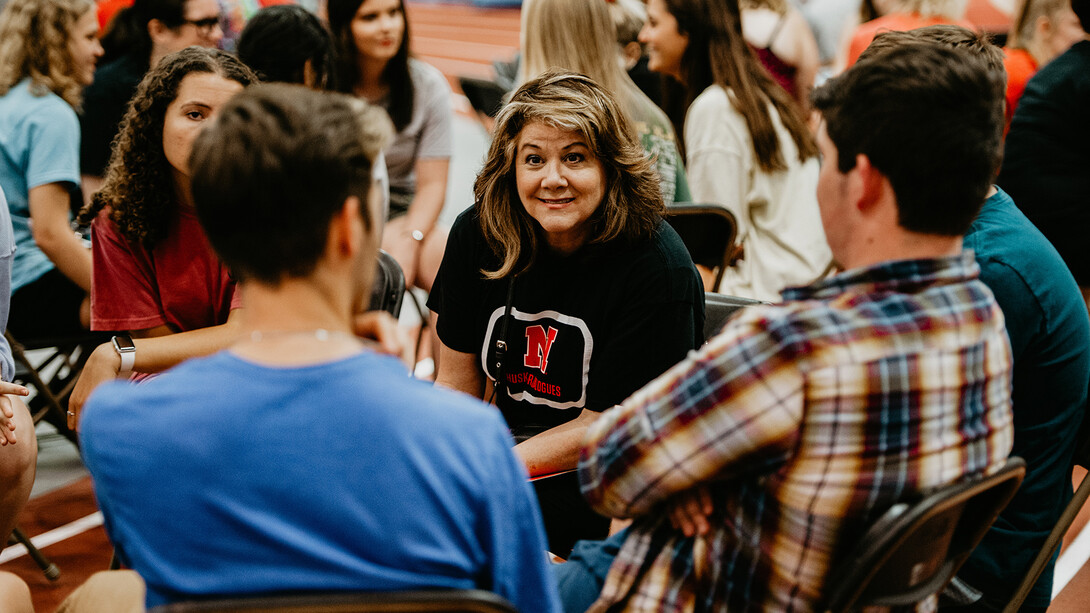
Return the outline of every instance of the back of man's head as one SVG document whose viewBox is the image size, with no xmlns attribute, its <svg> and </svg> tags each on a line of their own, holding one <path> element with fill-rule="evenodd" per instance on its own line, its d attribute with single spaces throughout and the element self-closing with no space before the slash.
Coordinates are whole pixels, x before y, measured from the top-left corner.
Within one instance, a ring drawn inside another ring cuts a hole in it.
<svg viewBox="0 0 1090 613">
<path fill-rule="evenodd" d="M 390 124 L 381 111 L 347 95 L 313 91 L 298 85 L 268 84 L 253 86 L 231 99 L 220 111 L 214 123 L 201 133 L 194 145 L 191 160 L 191 184 L 196 212 L 213 248 L 236 277 L 274 284 L 288 278 L 310 275 L 325 249 L 331 220 L 340 212 L 350 195 L 359 198 L 363 222 L 369 234 L 379 221 L 369 206 L 373 161 L 386 142 Z"/>
<path fill-rule="evenodd" d="M 1007 76 L 1002 49 L 991 42 L 987 34 L 971 30 L 961 26 L 946 24 L 940 24 L 906 31 L 884 31 L 876 35 L 872 42 L 859 57 L 860 61 L 879 55 L 893 48 L 912 42 L 928 42 L 964 51 L 977 56 L 986 64 L 992 77 L 998 85 L 997 102 L 1001 103 L 1005 95 Z"/>
<path fill-rule="evenodd" d="M 963 235 L 981 207 L 998 166 L 1003 119 L 1002 106 L 996 99 L 999 89 L 986 64 L 977 56 L 931 43 L 909 41 L 861 60 L 845 73 L 827 82 L 813 93 L 814 107 L 824 115 L 827 134 L 837 149 L 840 173 L 853 169 L 860 153 L 890 181 L 897 203 L 900 227 L 913 232 L 949 236 Z"/>
</svg>

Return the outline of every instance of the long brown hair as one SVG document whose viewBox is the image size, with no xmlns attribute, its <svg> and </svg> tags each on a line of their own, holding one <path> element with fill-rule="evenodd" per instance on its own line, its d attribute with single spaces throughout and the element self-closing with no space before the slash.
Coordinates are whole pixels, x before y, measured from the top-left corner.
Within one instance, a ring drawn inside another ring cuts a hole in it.
<svg viewBox="0 0 1090 613">
<path fill-rule="evenodd" d="M 577 132 L 585 138 L 592 154 L 600 160 L 604 168 L 605 194 L 593 217 L 592 244 L 616 240 L 637 240 L 652 235 L 665 209 L 656 172 L 616 100 L 592 79 L 578 74 L 548 71 L 519 88 L 497 117 L 492 142 L 482 170 L 475 181 L 474 190 L 482 231 L 492 251 L 503 262 L 497 270 L 482 270 L 485 278 L 496 279 L 525 270 L 532 264 L 540 240 L 537 223 L 525 210 L 515 188 L 515 159 L 519 136 L 527 125 L 539 122 Z"/>
<path fill-rule="evenodd" d="M 336 57 L 336 85 L 339 91 L 354 95 L 354 89 L 362 79 L 358 58 L 358 52 L 351 28 L 352 22 L 359 8 L 366 0 L 329 0 L 327 4 L 328 21 L 333 34 Z M 412 120 L 414 104 L 414 90 L 409 65 L 409 25 L 403 0 L 398 0 L 404 26 L 400 45 L 394 56 L 387 62 L 381 78 L 389 88 L 389 103 L 385 105 L 397 131 L 403 130 Z"/>
<path fill-rule="evenodd" d="M 176 97 L 183 78 L 193 73 L 212 73 L 237 82 L 245 86 L 258 81 L 257 76 L 235 56 L 215 49 L 191 47 L 167 56 L 142 79 L 122 121 L 107 170 L 103 187 L 79 213 L 79 223 L 90 223 L 104 207 L 110 207 L 110 217 L 124 237 L 149 249 L 154 247 L 169 231 L 169 223 L 178 207 L 170 165 L 166 158 L 163 145 L 163 130 L 167 107 Z"/>
<path fill-rule="evenodd" d="M 728 90 L 733 104 L 743 117 L 751 136 L 758 166 L 766 172 L 787 169 L 768 105 L 773 106 L 797 146 L 800 162 L 818 155 L 816 143 L 790 95 L 771 78 L 743 38 L 738 0 L 665 0 L 667 9 L 677 21 L 679 32 L 688 36 L 688 43 L 681 61 L 681 71 L 686 92 L 686 109 L 709 85 L 719 85 Z"/>
</svg>

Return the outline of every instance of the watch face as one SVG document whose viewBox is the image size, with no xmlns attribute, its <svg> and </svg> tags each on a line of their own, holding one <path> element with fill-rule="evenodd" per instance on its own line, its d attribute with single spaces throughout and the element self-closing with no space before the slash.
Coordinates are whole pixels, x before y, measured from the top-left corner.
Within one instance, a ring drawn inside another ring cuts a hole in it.
<svg viewBox="0 0 1090 613">
<path fill-rule="evenodd" d="M 130 336 L 125 335 L 123 336 L 119 335 L 112 338 L 113 345 L 118 352 L 135 351 L 135 346 Z"/>
</svg>

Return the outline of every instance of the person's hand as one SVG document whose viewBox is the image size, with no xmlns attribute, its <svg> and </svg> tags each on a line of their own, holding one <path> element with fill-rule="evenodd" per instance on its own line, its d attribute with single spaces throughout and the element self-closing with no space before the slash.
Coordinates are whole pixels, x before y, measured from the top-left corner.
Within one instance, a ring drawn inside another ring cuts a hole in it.
<svg viewBox="0 0 1090 613">
<path fill-rule="evenodd" d="M 70 429 L 78 431 L 79 416 L 83 406 L 94 389 L 104 382 L 117 378 L 121 364 L 120 357 L 109 342 L 97 347 L 89 357 L 78 379 L 68 402 L 67 424 Z"/>
<path fill-rule="evenodd" d="M 401 357 L 407 344 L 403 338 L 403 333 L 396 320 L 390 314 L 383 311 L 368 311 L 354 316 L 354 332 L 357 336 L 377 342 L 380 352 L 395 356 Z"/>
<path fill-rule="evenodd" d="M 383 247 L 398 263 L 404 274 L 407 288 L 414 287 L 416 269 L 422 242 L 414 240 L 409 232 L 395 232 L 383 239 Z"/>
<path fill-rule="evenodd" d="M 707 486 L 698 486 L 692 489 L 679 493 L 667 502 L 667 511 L 672 525 L 687 537 L 698 536 L 707 534 L 711 527 L 709 520 L 714 508 Z"/>
<path fill-rule="evenodd" d="M 14 412 L 9 395 L 27 396 L 29 392 L 26 388 L 20 385 L 8 382 L 0 381 L 0 446 L 13 445 L 17 442 L 15 431 L 16 427 L 14 420 Z"/>
</svg>

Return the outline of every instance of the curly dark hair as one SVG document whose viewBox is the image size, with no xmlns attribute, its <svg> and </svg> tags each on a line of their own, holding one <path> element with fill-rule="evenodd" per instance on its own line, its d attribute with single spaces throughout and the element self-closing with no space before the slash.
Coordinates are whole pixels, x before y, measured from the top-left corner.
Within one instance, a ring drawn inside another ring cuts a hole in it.
<svg viewBox="0 0 1090 613">
<path fill-rule="evenodd" d="M 259 80 L 256 74 L 233 55 L 216 49 L 190 47 L 167 56 L 142 79 L 130 104 L 115 140 L 103 187 L 79 213 L 78 221 L 83 224 L 90 223 L 104 207 L 110 207 L 110 218 L 126 239 L 150 249 L 168 234 L 170 222 L 178 206 L 173 176 L 163 148 L 163 129 L 167 108 L 177 95 L 181 83 L 190 73 L 213 73 L 246 86 Z"/>
</svg>

